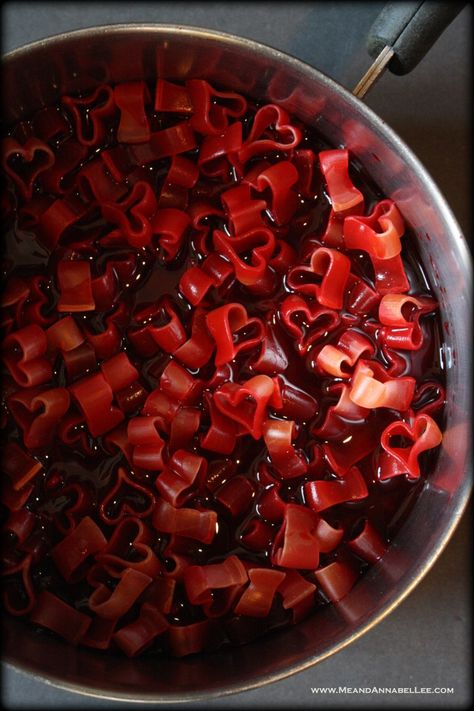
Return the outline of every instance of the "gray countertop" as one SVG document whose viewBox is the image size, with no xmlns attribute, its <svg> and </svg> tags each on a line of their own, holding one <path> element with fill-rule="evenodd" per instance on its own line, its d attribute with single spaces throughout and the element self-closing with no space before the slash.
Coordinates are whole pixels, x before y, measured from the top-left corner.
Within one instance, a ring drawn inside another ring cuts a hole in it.
<svg viewBox="0 0 474 711">
<path fill-rule="evenodd" d="M 312 708 L 346 707 L 425 708 L 463 708 L 469 705 L 471 693 L 470 594 L 469 556 L 471 548 L 469 518 L 467 513 L 442 555 L 413 593 L 385 620 L 347 648 L 313 668 L 266 687 L 205 703 L 186 703 L 191 709 Z M 6 2 L 2 9 L 2 44 L 4 52 L 53 34 L 94 25 L 124 22 L 160 22 L 193 25 L 231 32 L 266 43 L 308 62 L 351 89 L 371 63 L 364 48 L 364 37 L 383 4 L 379 2 L 217 2 L 94 3 L 86 2 Z M 467 238 L 471 242 L 470 170 L 471 166 L 470 45 L 472 38 L 472 7 L 468 4 L 416 69 L 405 78 L 386 74 L 367 97 L 365 102 L 401 136 L 423 162 L 446 197 Z M 129 704 L 96 700 L 65 692 L 3 666 L 2 700 L 5 708 L 120 708 Z M 425 694 L 338 694 L 330 691 L 312 694 L 311 687 L 451 687 L 454 693 Z"/>
</svg>

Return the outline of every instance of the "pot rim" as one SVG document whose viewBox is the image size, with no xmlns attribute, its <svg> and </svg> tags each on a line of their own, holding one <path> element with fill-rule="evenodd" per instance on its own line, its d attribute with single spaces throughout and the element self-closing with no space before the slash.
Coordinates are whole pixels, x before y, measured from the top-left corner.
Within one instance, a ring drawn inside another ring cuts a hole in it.
<svg viewBox="0 0 474 711">
<path fill-rule="evenodd" d="M 244 49 L 273 60 L 278 59 L 287 65 L 300 70 L 308 76 L 312 76 L 357 109 L 371 125 L 376 126 L 411 170 L 420 177 L 449 227 L 450 246 L 464 266 L 466 282 L 469 292 L 466 298 L 466 310 L 471 313 L 472 273 L 472 257 L 459 225 L 443 195 L 422 163 L 396 132 L 369 107 L 343 86 L 314 67 L 290 54 L 266 44 L 234 34 L 206 28 L 183 24 L 130 22 L 96 25 L 53 35 L 24 45 L 2 55 L 2 64 L 29 56 L 39 49 L 54 47 L 81 37 L 105 37 L 133 32 L 158 36 L 171 32 L 179 36 L 199 37 L 213 41 L 224 41 L 237 48 Z M 374 627 L 387 616 L 407 597 L 430 570 L 447 546 L 467 506 L 472 485 L 470 458 L 466 457 L 467 464 L 463 478 L 453 498 L 453 512 L 425 560 L 419 561 L 408 584 L 391 600 L 370 616 L 367 621 L 350 635 L 328 650 L 300 662 L 294 663 L 281 671 L 262 675 L 246 683 L 239 682 L 205 692 L 168 693 L 160 697 L 138 690 L 133 698 L 128 692 L 112 692 L 92 686 L 79 686 L 52 675 L 43 675 L 27 663 L 20 664 L 15 660 L 4 658 L 3 662 L 13 670 L 29 674 L 34 678 L 54 687 L 91 697 L 136 703 L 174 703 L 205 700 L 251 690 L 282 680 L 305 670 L 330 657 L 348 646 Z"/>
</svg>

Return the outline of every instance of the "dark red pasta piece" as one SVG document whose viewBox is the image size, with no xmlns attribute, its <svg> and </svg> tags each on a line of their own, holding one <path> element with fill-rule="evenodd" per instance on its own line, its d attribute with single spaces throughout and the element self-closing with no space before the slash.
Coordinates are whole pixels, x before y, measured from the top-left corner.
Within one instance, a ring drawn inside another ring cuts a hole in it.
<svg viewBox="0 0 474 711">
<path fill-rule="evenodd" d="M 5 172 L 14 183 L 25 200 L 31 199 L 36 179 L 54 164 L 55 158 L 54 153 L 48 145 L 38 138 L 31 137 L 22 145 L 12 137 L 3 139 L 1 148 L 2 156 L 2 165 Z"/>
<path fill-rule="evenodd" d="M 63 96 L 61 102 L 69 113 L 73 121 L 74 131 L 79 143 L 89 148 L 94 147 L 101 143 L 105 136 L 106 128 L 106 120 L 110 119 L 115 112 L 114 92 L 110 86 L 104 84 L 96 88 L 92 93 L 87 96 L 80 97 Z"/>
<path fill-rule="evenodd" d="M 157 503 L 153 515 L 153 525 L 160 532 L 174 534 L 202 542 L 206 544 L 211 543 L 216 533 L 217 515 L 215 511 L 197 511 L 196 509 L 183 507 L 177 508 L 169 503 L 164 499 L 160 499 Z"/>
<path fill-rule="evenodd" d="M 342 479 L 329 481 L 320 480 L 308 482 L 304 484 L 305 497 L 310 507 L 319 512 L 336 505 L 344 502 L 365 499 L 368 495 L 368 490 L 365 481 L 357 467 L 352 467 L 347 472 Z"/>
<path fill-rule="evenodd" d="M 67 640 L 70 644 L 77 645 L 86 633 L 91 623 L 91 618 L 83 613 L 78 611 L 47 590 L 44 590 L 39 593 L 35 607 L 30 616 L 31 621 L 35 624 L 48 629 L 54 632 Z"/>
<path fill-rule="evenodd" d="M 318 517 L 314 512 L 303 506 L 296 504 L 288 504 L 285 508 L 282 524 L 273 542 L 272 554 L 272 563 L 280 567 L 295 569 L 305 569 L 316 570 L 319 563 L 319 547 L 317 537 L 317 531 Z"/>
<path fill-rule="evenodd" d="M 278 588 L 282 583 L 285 577 L 285 573 L 281 571 L 264 568 L 250 568 L 248 572 L 249 584 L 238 601 L 234 609 L 235 614 L 256 617 L 267 617 L 269 613 L 276 592 Z"/>
<path fill-rule="evenodd" d="M 155 485 L 162 497 L 171 504 L 178 507 L 184 503 L 190 494 L 190 489 L 195 487 L 200 488 L 203 484 L 206 474 L 207 466 L 207 462 L 204 458 L 186 450 L 177 450 L 173 454 L 162 472 L 155 481 Z"/>
<path fill-rule="evenodd" d="M 152 581 L 150 577 L 141 572 L 131 568 L 126 568 L 121 574 L 118 584 L 112 592 L 105 584 L 100 584 L 90 595 L 88 604 L 91 611 L 100 617 L 110 620 L 118 619 L 128 611 L 140 595 Z"/>
<path fill-rule="evenodd" d="M 74 529 L 74 530 L 54 547 L 51 551 L 51 556 L 62 575 L 66 580 L 70 580 L 77 570 L 84 562 L 88 557 L 93 555 L 102 550 L 107 545 L 107 540 L 99 528 L 90 517 L 86 516 Z"/>
<path fill-rule="evenodd" d="M 24 445 L 30 449 L 36 449 L 50 445 L 55 435 L 56 427 L 69 408 L 70 400 L 69 393 L 66 388 L 55 388 L 42 391 L 33 387 L 33 389 L 21 390 L 9 398 L 8 403 L 12 413 L 23 432 Z"/>
<path fill-rule="evenodd" d="M 132 516 L 128 516 L 121 519 L 114 530 L 110 539 L 95 556 L 95 560 L 111 575 L 118 578 L 125 568 L 132 568 L 154 578 L 159 575 L 163 567 L 161 562 L 150 546 L 153 542 L 153 536 L 152 532 L 141 519 Z"/>
<path fill-rule="evenodd" d="M 123 467 L 118 467 L 115 478 L 115 482 L 101 502 L 99 508 L 100 517 L 106 523 L 110 525 L 115 525 L 124 518 L 131 515 L 140 518 L 146 518 L 153 510 L 155 503 L 155 496 L 148 488 L 135 481 L 127 472 Z"/>
<path fill-rule="evenodd" d="M 47 348 L 47 339 L 44 330 L 37 325 L 32 324 L 10 334 L 3 340 L 3 360 L 11 375 L 20 387 L 34 387 L 50 381 L 52 374 L 52 367 L 50 361 L 45 357 Z"/>
<path fill-rule="evenodd" d="M 60 295 L 57 306 L 58 311 L 65 312 L 77 312 L 90 311 L 95 309 L 95 304 L 92 293 L 92 289 L 90 265 L 89 261 L 76 260 L 74 261 L 62 261 L 58 264 L 57 271 L 57 278 Z"/>
<path fill-rule="evenodd" d="M 144 603 L 141 608 L 139 617 L 135 621 L 130 623 L 114 633 L 113 638 L 114 642 L 124 651 L 127 656 L 133 657 L 139 654 L 148 646 L 152 643 L 155 638 L 164 633 L 168 629 L 169 624 L 165 617 L 149 603 Z"/>
<path fill-rule="evenodd" d="M 147 114 L 144 105 L 150 101 L 149 92 L 145 81 L 138 81 L 119 84 L 114 87 L 113 97 L 116 105 L 120 113 L 120 120 L 117 132 L 118 142 L 127 144 L 144 143 L 149 140 L 151 134 Z"/>
</svg>

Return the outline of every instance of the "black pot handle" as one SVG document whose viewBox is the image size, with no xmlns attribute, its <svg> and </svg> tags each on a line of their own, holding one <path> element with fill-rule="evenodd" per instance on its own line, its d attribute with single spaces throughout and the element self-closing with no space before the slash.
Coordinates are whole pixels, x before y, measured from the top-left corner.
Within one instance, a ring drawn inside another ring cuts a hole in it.
<svg viewBox="0 0 474 711">
<path fill-rule="evenodd" d="M 393 48 L 394 54 L 386 66 L 393 74 L 402 75 L 409 73 L 421 60 L 451 22 L 458 14 L 466 3 L 452 1 L 429 1 L 422 2 L 391 2 L 386 5 L 371 27 L 367 41 L 367 48 L 371 57 L 375 59 L 385 47 Z"/>
<path fill-rule="evenodd" d="M 411 71 L 422 59 L 450 23 L 459 13 L 466 3 L 462 2 L 440 1 L 427 0 L 426 2 L 393 2 L 386 5 L 373 24 L 368 35 L 367 46 L 370 55 L 374 58 L 374 62 L 352 91 L 355 96 L 362 99 L 387 68 L 395 74 L 403 75 Z"/>
</svg>

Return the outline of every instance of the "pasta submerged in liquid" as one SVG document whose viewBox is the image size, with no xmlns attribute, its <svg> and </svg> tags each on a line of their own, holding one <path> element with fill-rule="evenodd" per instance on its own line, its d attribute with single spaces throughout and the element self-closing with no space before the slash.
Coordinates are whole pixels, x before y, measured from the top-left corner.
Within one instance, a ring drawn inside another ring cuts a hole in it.
<svg viewBox="0 0 474 711">
<path fill-rule="evenodd" d="M 275 104 L 257 106 L 236 92 L 218 90 L 202 79 L 180 85 L 158 79 L 154 88 L 142 81 L 99 87 L 88 95 L 67 97 L 15 126 L 2 143 L 2 162 L 7 185 L 3 208 L 8 227 L 2 305 L 3 345 L 4 513 L 3 597 L 6 610 L 77 644 L 134 655 L 157 650 L 179 656 L 249 641 L 273 628 L 300 621 L 322 605 L 344 598 L 366 568 L 381 557 L 428 474 L 440 440 L 445 391 L 437 351 L 439 336 L 436 308 L 397 205 L 377 193 L 342 149 L 330 149 L 318 135 Z"/>
</svg>

